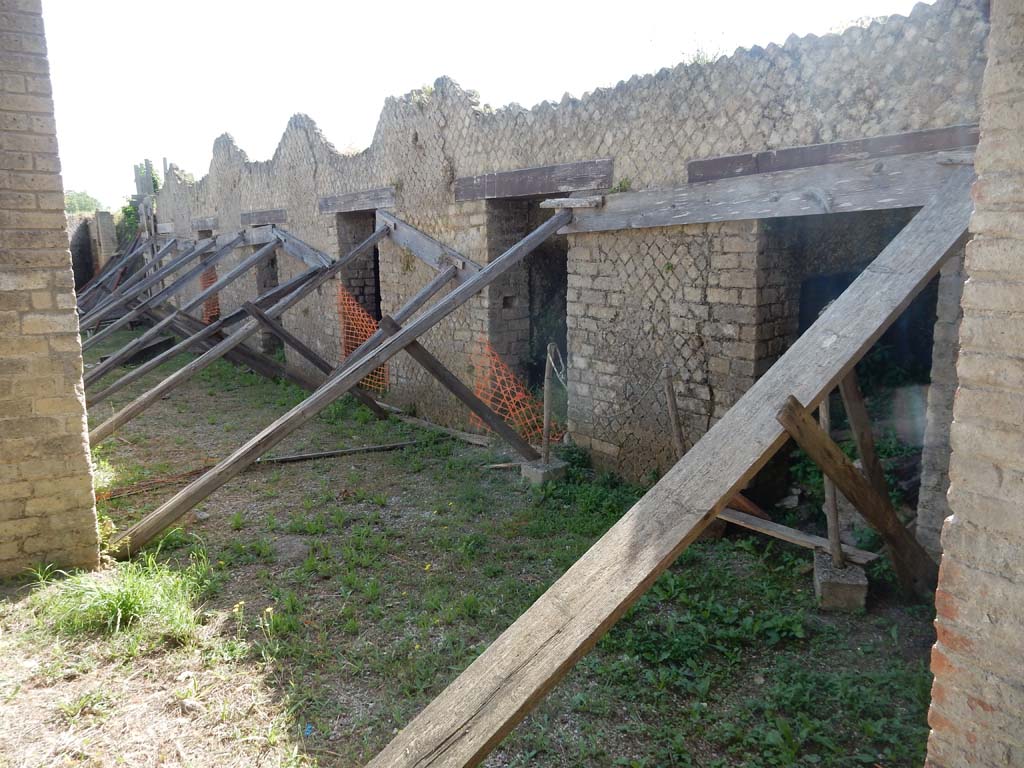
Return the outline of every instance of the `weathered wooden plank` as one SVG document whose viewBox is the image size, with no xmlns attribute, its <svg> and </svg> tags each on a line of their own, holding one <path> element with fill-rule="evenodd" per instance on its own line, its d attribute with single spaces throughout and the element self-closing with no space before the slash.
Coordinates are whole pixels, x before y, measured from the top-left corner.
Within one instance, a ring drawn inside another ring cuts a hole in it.
<svg viewBox="0 0 1024 768">
<path fill-rule="evenodd" d="M 889 489 L 884 470 L 876 450 L 871 422 L 855 369 L 840 381 L 839 388 L 857 450 L 860 457 L 864 474 L 877 493 L 884 497 L 889 498 Z"/>
<path fill-rule="evenodd" d="M 728 506 L 718 514 L 718 518 L 743 528 L 805 548 L 826 552 L 830 552 L 830 541 L 826 538 L 810 534 L 750 515 Z M 879 558 L 879 554 L 845 544 L 841 545 L 844 558 L 858 565 L 865 565 Z"/>
<path fill-rule="evenodd" d="M 483 268 L 477 263 L 388 212 L 378 211 L 376 219 L 378 227 L 387 226 L 390 231 L 391 240 L 411 253 L 422 261 L 436 270 L 442 270 L 448 266 L 455 266 L 457 271 L 455 279 L 456 283 L 464 283 Z"/>
<path fill-rule="evenodd" d="M 197 232 L 203 230 L 215 231 L 219 226 L 217 216 L 209 216 L 207 217 L 197 217 L 191 219 L 191 227 L 192 231 Z"/>
<path fill-rule="evenodd" d="M 480 271 L 472 281 L 460 285 L 393 336 L 345 367 L 302 403 L 280 417 L 208 472 L 185 488 L 118 537 L 114 545 L 119 556 L 125 556 L 143 546 L 197 503 L 242 471 L 261 455 L 313 418 L 322 410 L 347 392 L 372 371 L 391 358 L 516 265 L 568 220 L 572 214 L 567 211 L 560 211 Z"/>
<path fill-rule="evenodd" d="M 195 375 L 225 355 L 257 332 L 261 326 L 256 320 L 248 320 L 230 336 L 205 353 L 171 375 L 124 407 L 90 432 L 90 441 L 94 446 L 144 411 L 155 402 L 189 380 Z M 347 255 L 322 271 L 315 277 L 287 296 L 283 298 L 267 310 L 268 315 L 275 318 L 296 304 L 329 280 L 355 258 L 359 257 L 387 234 L 387 228 L 381 228 L 357 246 Z"/>
<path fill-rule="evenodd" d="M 692 184 L 669 190 L 651 190 L 607 195 L 605 205 L 598 209 L 578 209 L 573 221 L 562 233 L 586 232 L 681 225 L 695 223 L 797 216 L 923 206 L 936 194 L 946 179 L 955 174 L 961 164 L 970 162 L 970 152 L 953 153 L 925 153 L 804 168 Z"/>
<path fill-rule="evenodd" d="M 395 187 L 384 187 L 382 188 L 319 197 L 318 206 L 320 213 L 339 213 L 365 211 L 370 211 L 382 208 L 393 208 L 395 204 Z"/>
<path fill-rule="evenodd" d="M 976 147 L 980 133 L 978 124 L 968 124 L 860 139 L 794 147 L 695 160 L 687 164 L 687 182 L 706 181 L 827 164 L 915 153 L 951 150 Z"/>
<path fill-rule="evenodd" d="M 77 297 L 77 302 L 80 309 L 80 313 L 83 317 L 100 305 L 95 303 L 87 312 L 81 310 L 98 289 L 108 289 L 112 292 L 116 290 L 115 285 L 118 277 L 134 258 L 146 249 L 147 243 L 143 242 L 127 248 L 124 253 L 108 261 L 101 271 L 82 291 Z"/>
<path fill-rule="evenodd" d="M 273 227 L 273 234 L 280 239 L 285 250 L 295 258 L 305 263 L 309 266 L 329 266 L 333 260 L 330 256 L 306 243 L 288 231 L 277 227 Z"/>
<path fill-rule="evenodd" d="M 287 209 L 268 209 L 245 212 L 241 213 L 240 222 L 243 227 L 249 227 L 272 224 L 283 224 L 287 223 Z"/>
<path fill-rule="evenodd" d="M 405 347 L 405 351 L 421 366 L 523 457 L 528 461 L 534 461 L 542 457 L 539 453 L 509 425 L 418 341 L 413 341 Z M 380 322 L 380 327 L 388 337 L 393 336 L 401 330 L 401 326 L 390 317 L 385 315 Z"/>
<path fill-rule="evenodd" d="M 598 159 L 490 173 L 455 179 L 455 201 L 536 196 L 586 190 L 605 189 L 612 187 L 613 160 L 609 158 Z"/>
<path fill-rule="evenodd" d="M 775 417 L 790 392 L 811 406 L 832 389 L 937 271 L 945 257 L 966 231 L 972 207 L 969 187 L 973 172 L 960 168 L 934 202 L 925 207 L 853 283 L 667 474 L 485 651 L 368 764 L 373 768 L 450 768 L 477 765 L 658 578 L 714 517 L 787 440 L 785 432 Z"/>
</svg>

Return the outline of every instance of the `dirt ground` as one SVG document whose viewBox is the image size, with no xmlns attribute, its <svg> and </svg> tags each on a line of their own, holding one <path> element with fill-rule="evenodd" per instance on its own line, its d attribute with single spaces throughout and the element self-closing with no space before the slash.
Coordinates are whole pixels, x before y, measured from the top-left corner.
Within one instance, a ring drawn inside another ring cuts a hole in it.
<svg viewBox="0 0 1024 768">
<path fill-rule="evenodd" d="M 206 500 L 160 546 L 158 557 L 182 568 L 194 552 L 208 557 L 216 582 L 200 606 L 200 630 L 191 642 L 129 645 L 108 634 L 67 636 L 40 620 L 31 582 L 7 585 L 0 613 L 0 766 L 356 766 L 364 764 L 564 571 L 635 499 L 642 490 L 590 472 L 574 454 L 571 481 L 558 488 L 530 489 L 510 470 L 490 467 L 508 460 L 498 451 L 471 446 L 391 420 L 382 423 L 346 401 L 275 448 L 276 455 L 417 439 L 421 444 L 403 450 L 251 469 Z M 903 603 L 882 582 L 874 586 L 866 615 L 823 615 L 814 608 L 808 552 L 732 530 L 723 540 L 697 543 L 489 759 L 488 766 L 557 765 L 644 766 L 919 765 L 923 758 L 929 685 L 930 609 Z M 163 400 L 94 450 L 98 491 L 187 471 L 227 454 L 301 397 L 295 390 L 221 364 Z M 98 510 L 122 528 L 184 486 L 181 481 L 141 494 L 100 502 Z M 90 414 L 94 425 L 160 377 L 153 373 Z"/>
</svg>

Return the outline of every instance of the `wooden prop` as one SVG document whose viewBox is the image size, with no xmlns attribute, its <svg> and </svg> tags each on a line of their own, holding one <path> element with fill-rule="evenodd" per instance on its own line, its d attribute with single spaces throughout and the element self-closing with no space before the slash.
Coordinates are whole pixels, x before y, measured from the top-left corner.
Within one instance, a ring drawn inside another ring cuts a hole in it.
<svg viewBox="0 0 1024 768">
<path fill-rule="evenodd" d="M 840 534 L 837 493 L 834 482 L 828 474 L 824 474 L 823 478 L 824 498 L 824 505 L 830 554 L 834 566 L 841 569 L 845 566 Z M 831 425 L 829 395 L 826 395 L 819 405 L 819 424 L 825 435 L 830 435 Z"/>
<path fill-rule="evenodd" d="M 436 270 L 441 270 L 448 266 L 455 266 L 457 270 L 455 281 L 463 284 L 482 269 L 481 265 L 466 257 L 404 221 L 387 212 L 377 210 L 377 225 L 389 227 L 392 242 L 406 249 L 429 266 Z"/>
<path fill-rule="evenodd" d="M 806 548 L 829 553 L 831 546 L 829 539 L 813 535 L 747 514 L 731 507 L 727 507 L 717 515 L 719 519 L 758 533 Z M 847 545 L 841 545 L 844 558 L 855 564 L 865 565 L 879 558 L 878 554 Z"/>
<path fill-rule="evenodd" d="M 196 264 L 179 276 L 169 285 L 146 298 L 141 297 L 140 293 L 161 278 L 162 268 L 135 287 L 140 290 L 135 297 L 140 300 L 133 309 L 83 342 L 83 349 L 87 349 L 142 316 L 147 308 L 156 306 L 173 296 L 179 293 L 206 269 L 222 260 L 242 240 L 240 235 L 230 243 L 219 250 L 206 262 Z M 169 267 L 175 264 L 175 269 L 201 255 L 207 248 L 197 248 L 185 255 L 189 258 L 183 261 L 175 260 Z"/>
<path fill-rule="evenodd" d="M 477 766 L 485 757 L 656 580 L 728 502 L 788 439 L 776 416 L 790 393 L 813 405 L 841 379 L 939 269 L 946 256 L 966 232 L 973 206 L 970 195 L 972 168 L 960 168 L 931 203 L 923 208 L 817 321 L 790 348 L 635 506 L 628 512 L 367 765 L 376 768 Z"/>
<path fill-rule="evenodd" d="M 211 494 L 283 439 L 313 418 L 323 409 L 346 393 L 367 375 L 425 333 L 483 289 L 504 275 L 572 217 L 569 211 L 560 211 L 480 271 L 474 279 L 460 285 L 393 336 L 346 366 L 302 403 L 280 417 L 202 477 L 192 483 L 118 537 L 114 545 L 118 556 L 123 557 L 147 543 L 197 503 Z"/>
<path fill-rule="evenodd" d="M 166 378 L 154 387 L 141 395 L 90 432 L 90 440 L 93 445 L 97 444 L 158 400 L 243 343 L 260 329 L 260 323 L 254 320 L 248 320 L 231 335 L 203 354 Z M 268 309 L 267 314 L 271 317 L 276 317 L 305 298 L 387 234 L 387 228 L 380 228 L 344 257 Z"/>
<path fill-rule="evenodd" d="M 197 329 L 187 335 L 176 345 L 160 355 L 128 372 L 119 379 L 101 391 L 92 395 L 87 395 L 87 408 L 97 405 L 121 389 L 142 377 L 169 360 L 188 350 L 197 350 L 204 351 L 208 349 L 207 342 L 216 343 L 223 340 L 223 330 L 243 319 L 247 314 L 244 309 L 240 308 L 214 322 Z M 266 292 L 255 300 L 255 304 L 262 308 L 271 304 L 299 287 L 317 274 L 319 269 L 313 268 Z"/>
<path fill-rule="evenodd" d="M 131 246 L 123 253 L 107 262 L 99 275 L 95 276 L 77 297 L 77 303 L 80 308 L 84 306 L 88 299 L 92 297 L 97 290 L 112 287 L 112 282 L 121 271 L 140 253 L 145 250 L 146 244 L 139 244 L 137 236 Z"/>
<path fill-rule="evenodd" d="M 102 285 L 109 285 L 114 274 L 117 270 L 129 265 L 131 260 L 145 249 L 145 245 L 136 234 L 125 248 L 118 248 L 113 257 L 96 272 L 84 286 L 78 296 L 81 301 L 87 298 Z"/>
<path fill-rule="evenodd" d="M 286 252 L 311 266 L 319 266 L 328 267 L 334 262 L 328 255 L 304 242 L 288 231 L 275 226 L 272 230 L 273 234 L 279 239 Z"/>
<path fill-rule="evenodd" d="M 148 261 L 142 265 L 127 279 L 120 284 L 103 299 L 97 302 L 87 317 L 103 312 L 104 315 L 109 314 L 106 310 L 108 304 L 116 303 L 120 306 L 127 302 L 128 297 L 119 303 L 119 299 L 129 293 L 135 294 L 134 287 L 150 274 L 159 268 L 159 264 L 176 245 L 178 240 L 173 239 L 166 244 Z M 95 324 L 90 319 L 90 325 Z"/>
<path fill-rule="evenodd" d="M 872 427 L 864 398 L 857 379 L 856 370 L 852 369 L 839 383 L 839 388 L 857 450 L 860 457 L 864 474 L 877 493 L 885 498 L 889 498 L 889 490 L 883 467 L 876 451 Z"/>
<path fill-rule="evenodd" d="M 665 365 L 663 369 L 663 386 L 666 399 L 670 423 L 672 439 L 677 461 L 685 454 L 685 444 L 683 431 L 677 403 L 672 372 L 669 366 Z"/>
<path fill-rule="evenodd" d="M 557 350 L 557 345 L 549 342 L 546 349 L 545 371 L 544 375 L 543 392 L 542 453 L 542 459 L 545 464 L 550 464 L 550 443 L 553 400 L 553 391 L 552 393 L 554 366 L 553 358 Z"/>
<path fill-rule="evenodd" d="M 292 348 L 323 373 L 329 375 L 333 372 L 334 367 L 311 348 L 286 329 L 280 322 L 269 315 L 251 302 L 247 302 L 242 306 L 250 315 L 284 343 Z M 354 387 L 351 393 L 359 402 L 371 410 L 378 419 L 385 420 L 389 415 L 379 406 L 374 398 L 359 387 Z"/>
<path fill-rule="evenodd" d="M 96 326 L 100 321 L 114 310 L 126 306 L 130 301 L 141 298 L 142 294 L 165 277 L 175 272 L 207 251 L 213 246 L 214 240 L 204 240 L 173 259 L 168 263 L 142 279 L 116 296 L 111 295 L 112 300 L 98 305 L 80 321 L 80 329 L 86 329 Z M 145 267 L 137 272 L 145 275 Z"/>
<path fill-rule="evenodd" d="M 186 314 L 193 309 L 201 306 L 207 299 L 235 281 L 248 271 L 271 256 L 277 244 L 274 240 L 251 254 L 209 286 L 202 290 L 186 302 L 168 317 L 174 317 L 179 313 Z M 85 378 L 85 384 L 88 386 L 101 378 L 112 369 L 121 363 L 130 352 L 160 332 L 170 322 L 169 318 L 153 326 L 97 367 L 89 371 Z M 145 301 L 137 308 L 140 315 L 149 307 L 157 304 L 153 299 Z M 238 244 L 233 241 L 215 255 L 222 258 Z M 204 264 L 196 265 L 197 274 L 216 262 L 214 258 Z M 183 283 L 178 289 L 184 287 Z"/>
<path fill-rule="evenodd" d="M 521 455 L 530 462 L 540 458 L 540 454 L 513 428 L 509 425 L 418 341 L 411 341 L 404 350 L 422 367 Z M 401 327 L 394 319 L 385 315 L 380 322 L 380 328 L 389 337 L 401 332 Z"/>
<path fill-rule="evenodd" d="M 927 153 L 854 161 L 690 184 L 674 189 L 607 194 L 604 207 L 594 209 L 577 209 L 574 221 L 561 232 L 571 233 L 680 225 L 684 224 L 796 216 L 924 206 L 935 195 L 943 183 L 971 160 L 971 152 L 964 151 L 955 153 Z"/>
<path fill-rule="evenodd" d="M 835 484 L 847 499 L 854 505 L 869 524 L 879 532 L 886 544 L 896 574 L 904 588 L 925 599 L 932 599 L 937 581 L 938 571 L 937 565 L 898 518 L 887 495 L 881 495 L 820 427 L 796 397 L 790 396 L 778 413 L 778 421 L 795 441 Z"/>
</svg>

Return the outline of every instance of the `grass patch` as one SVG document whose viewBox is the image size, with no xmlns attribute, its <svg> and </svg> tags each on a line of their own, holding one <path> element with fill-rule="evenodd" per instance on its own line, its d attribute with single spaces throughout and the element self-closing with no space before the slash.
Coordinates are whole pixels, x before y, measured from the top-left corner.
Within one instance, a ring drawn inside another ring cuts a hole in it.
<svg viewBox="0 0 1024 768">
<path fill-rule="evenodd" d="M 214 588 L 215 578 L 202 550 L 194 550 L 185 568 L 176 568 L 159 560 L 156 553 L 146 553 L 136 560 L 117 564 L 105 572 L 60 574 L 64 578 L 53 578 L 48 574 L 42 574 L 37 591 L 31 596 L 32 606 L 41 624 L 55 632 L 66 636 L 93 635 L 122 635 L 143 646 L 169 642 L 182 644 L 194 641 L 200 623 L 197 607 L 200 600 Z"/>
</svg>

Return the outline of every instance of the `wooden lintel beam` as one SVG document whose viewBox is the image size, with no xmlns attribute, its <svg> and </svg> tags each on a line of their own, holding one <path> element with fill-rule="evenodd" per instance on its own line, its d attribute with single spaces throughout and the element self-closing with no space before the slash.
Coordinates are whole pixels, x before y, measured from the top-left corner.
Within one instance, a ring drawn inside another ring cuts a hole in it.
<svg viewBox="0 0 1024 768">
<path fill-rule="evenodd" d="M 241 226 L 245 227 L 249 227 L 272 224 L 282 224 L 287 223 L 288 217 L 286 209 L 269 209 L 265 210 L 258 210 L 241 213 L 240 220 Z"/>
<path fill-rule="evenodd" d="M 978 144 L 980 133 L 978 124 L 967 124 L 947 127 L 813 145 L 807 145 L 696 160 L 687 163 L 687 182 L 705 181 L 819 165 L 924 152 L 943 151 L 974 147 Z"/>
<path fill-rule="evenodd" d="M 847 162 L 695 183 L 676 188 L 608 194 L 602 208 L 576 210 L 574 220 L 561 230 L 561 234 L 671 226 L 687 224 L 921 207 L 934 197 L 945 182 L 963 165 L 974 162 L 971 151 L 923 153 Z"/>
<path fill-rule="evenodd" d="M 394 208 L 396 195 L 394 186 L 321 197 L 318 201 L 318 208 L 321 213 L 339 213 L 373 211 L 380 208 Z"/>
<path fill-rule="evenodd" d="M 938 575 L 937 565 L 898 518 L 887 495 L 879 494 L 798 400 L 791 395 L 776 417 L 789 435 L 835 484 L 840 491 L 858 510 L 865 519 L 882 537 L 890 553 L 894 569 L 902 585 L 911 592 L 927 600 L 933 595 Z"/>
<path fill-rule="evenodd" d="M 525 197 L 556 194 L 587 190 L 606 189 L 612 187 L 612 158 L 599 159 L 489 173 L 455 179 L 455 199 L 460 202 L 472 200 Z"/>
<path fill-rule="evenodd" d="M 413 341 L 405 347 L 405 351 L 422 367 L 464 404 L 488 426 L 528 461 L 536 461 L 542 457 L 537 451 L 454 374 L 418 341 Z M 389 316 L 384 316 L 380 322 L 380 327 L 389 338 L 401 330 L 401 326 Z"/>
</svg>

